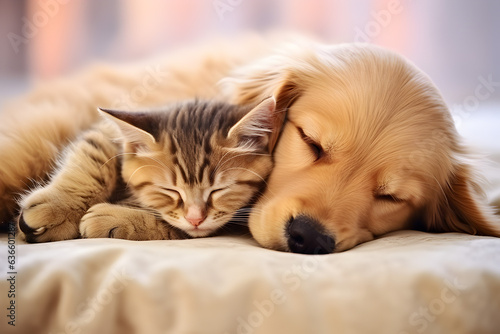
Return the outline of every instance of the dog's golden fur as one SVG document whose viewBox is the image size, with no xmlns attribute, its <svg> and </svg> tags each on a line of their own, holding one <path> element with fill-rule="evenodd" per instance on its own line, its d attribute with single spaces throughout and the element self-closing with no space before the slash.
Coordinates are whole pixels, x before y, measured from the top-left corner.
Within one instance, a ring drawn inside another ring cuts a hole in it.
<svg viewBox="0 0 500 334">
<path fill-rule="evenodd" d="M 399 55 L 373 46 L 352 44 L 329 46 L 303 42 L 298 46 L 272 51 L 273 43 L 265 40 L 243 39 L 237 45 L 229 43 L 201 51 L 190 51 L 161 62 L 161 70 L 167 74 L 134 105 L 129 105 L 130 109 L 154 106 L 177 99 L 197 97 L 209 98 L 225 96 L 233 102 L 241 104 L 255 104 L 270 95 L 275 95 L 278 110 L 286 111 L 286 121 L 274 153 L 275 165 L 266 189 L 254 209 L 249 222 L 252 234 L 262 246 L 288 251 L 286 225 L 294 216 L 305 215 L 318 221 L 326 233 L 336 240 L 335 251 L 342 251 L 391 231 L 417 227 L 430 231 L 467 233 L 500 236 L 500 224 L 491 207 L 484 202 L 473 164 L 456 131 L 449 112 L 438 90 L 427 76 Z M 111 107 L 122 95 L 140 85 L 146 74 L 142 65 L 135 69 L 115 70 L 104 68 L 86 72 L 74 79 L 41 89 L 10 107 L 13 112 L 2 114 L 0 142 L 0 212 L 5 218 L 15 211 L 13 196 L 30 185 L 29 180 L 42 178 L 50 171 L 50 167 L 61 147 L 96 120 L 95 106 Z M 218 87 L 215 82 L 229 76 Z"/>
</svg>

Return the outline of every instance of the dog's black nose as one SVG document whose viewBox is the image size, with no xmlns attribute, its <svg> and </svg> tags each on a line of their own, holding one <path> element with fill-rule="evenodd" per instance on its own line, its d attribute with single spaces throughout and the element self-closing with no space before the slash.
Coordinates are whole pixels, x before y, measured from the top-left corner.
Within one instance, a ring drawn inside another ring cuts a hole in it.
<svg viewBox="0 0 500 334">
<path fill-rule="evenodd" d="M 304 215 L 300 215 L 289 220 L 287 228 L 288 246 L 291 252 L 306 254 L 328 254 L 333 252 L 335 248 L 335 242 L 332 237 L 322 232 L 321 224 L 316 220 L 310 217 Z"/>
</svg>

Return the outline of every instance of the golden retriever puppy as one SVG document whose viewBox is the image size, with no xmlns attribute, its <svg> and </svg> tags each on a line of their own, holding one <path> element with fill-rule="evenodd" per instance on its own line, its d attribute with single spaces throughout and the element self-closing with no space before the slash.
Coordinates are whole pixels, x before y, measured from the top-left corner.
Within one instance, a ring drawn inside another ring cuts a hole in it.
<svg viewBox="0 0 500 334">
<path fill-rule="evenodd" d="M 292 48 L 279 55 L 270 57 L 241 70 L 233 81 L 235 98 L 238 103 L 254 104 L 272 93 L 277 97 L 278 108 L 286 112 L 286 122 L 274 153 L 275 166 L 268 181 L 267 188 L 255 206 L 249 220 L 251 233 L 261 245 L 273 249 L 303 253 L 326 253 L 343 251 L 388 232 L 413 228 L 439 232 L 460 232 L 500 237 L 500 221 L 484 201 L 473 164 L 457 133 L 450 114 L 438 90 L 429 78 L 411 63 L 395 53 L 370 45 L 345 44 L 336 46 L 313 45 Z"/>
</svg>

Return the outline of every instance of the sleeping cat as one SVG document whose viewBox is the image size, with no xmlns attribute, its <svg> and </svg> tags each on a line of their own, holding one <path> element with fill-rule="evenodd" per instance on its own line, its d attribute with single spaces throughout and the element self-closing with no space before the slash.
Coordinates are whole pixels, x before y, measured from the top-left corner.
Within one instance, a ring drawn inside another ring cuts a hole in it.
<svg viewBox="0 0 500 334">
<path fill-rule="evenodd" d="M 271 96 L 252 109 L 219 102 L 190 101 L 170 106 L 162 111 L 140 112 L 128 112 L 100 109 L 104 119 L 68 147 L 47 184 L 26 194 L 20 202 L 19 226 L 27 242 L 43 242 L 76 238 L 110 237 L 137 240 L 170 239 L 208 236 L 226 224 L 238 210 L 249 204 L 263 186 L 272 166 L 271 151 L 281 125 L 275 109 L 275 99 Z"/>
</svg>

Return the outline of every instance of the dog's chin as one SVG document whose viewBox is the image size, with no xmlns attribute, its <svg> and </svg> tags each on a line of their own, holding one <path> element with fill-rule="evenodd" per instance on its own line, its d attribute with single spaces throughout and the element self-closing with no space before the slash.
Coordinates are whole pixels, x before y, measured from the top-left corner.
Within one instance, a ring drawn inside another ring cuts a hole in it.
<svg viewBox="0 0 500 334">
<path fill-rule="evenodd" d="M 359 230 L 358 230 L 356 235 L 350 236 L 346 238 L 340 239 L 336 245 L 335 250 L 335 252 L 342 252 L 353 248 L 360 244 L 373 240 L 374 240 L 375 236 L 369 231 L 365 229 L 361 229 Z"/>
</svg>

